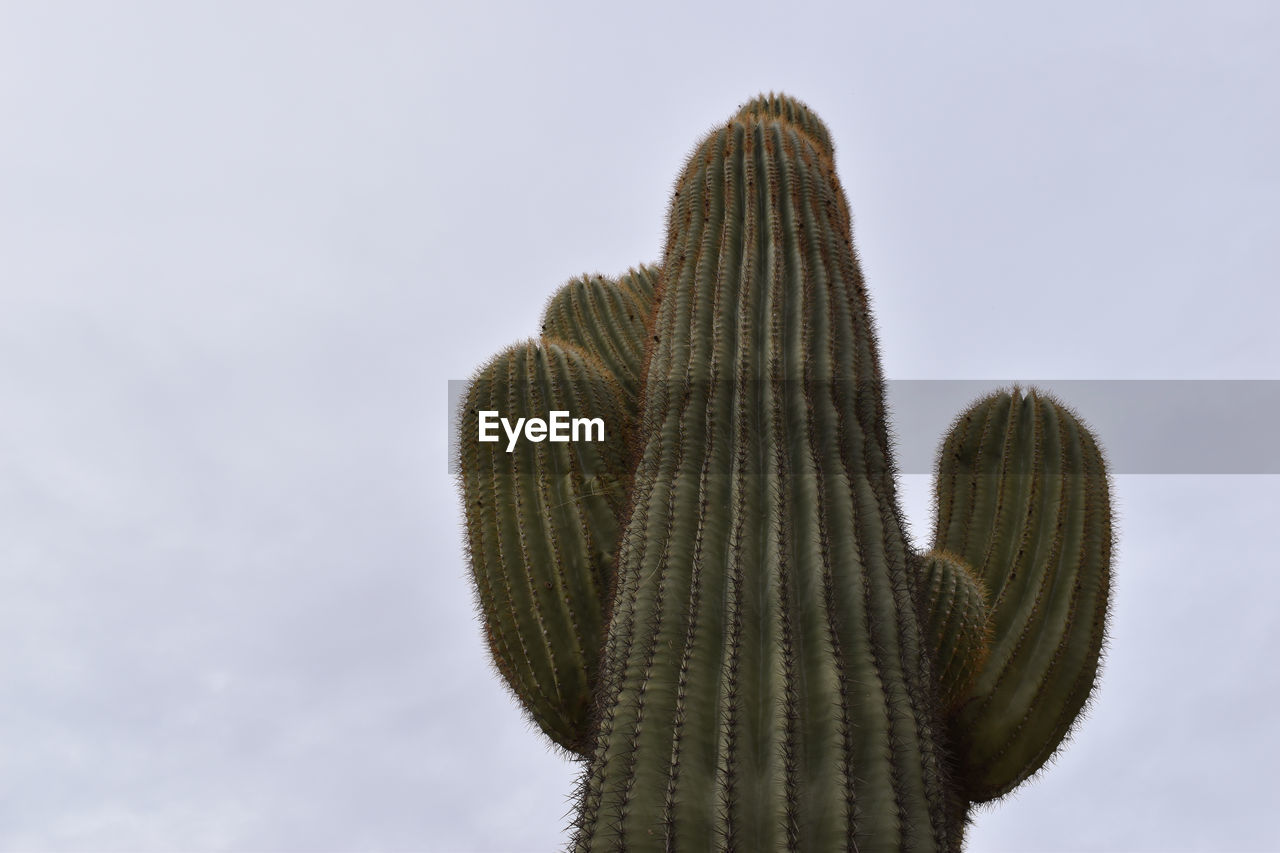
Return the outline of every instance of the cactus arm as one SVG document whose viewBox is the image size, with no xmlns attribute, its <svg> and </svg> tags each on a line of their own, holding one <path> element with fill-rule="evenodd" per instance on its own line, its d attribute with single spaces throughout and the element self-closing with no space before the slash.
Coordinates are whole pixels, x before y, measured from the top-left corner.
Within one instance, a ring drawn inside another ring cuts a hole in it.
<svg viewBox="0 0 1280 853">
<path fill-rule="evenodd" d="M 1108 604 L 1112 539 L 1108 480 L 1102 454 L 1092 434 L 1068 408 L 1034 389 L 1025 395 L 1016 389 L 981 400 L 957 420 L 939 455 L 935 548 L 952 551 L 974 567 L 993 595 L 989 619 L 992 635 L 991 654 L 950 722 L 968 797 L 976 803 L 998 797 L 1037 771 L 1063 742 L 1094 686 L 1103 640 Z"/>
<path fill-rule="evenodd" d="M 991 635 L 987 590 L 984 583 L 961 558 L 943 552 L 930 551 L 919 559 L 919 581 L 925 637 L 931 652 L 941 708 L 946 712 L 954 711 L 965 699 L 990 655 Z"/>
<path fill-rule="evenodd" d="M 598 669 L 598 654 L 611 595 L 614 551 L 628 477 L 624 438 L 606 431 L 605 442 L 549 443 L 517 442 L 512 453 L 507 452 L 505 434 L 497 444 L 478 441 L 475 412 L 494 409 L 506 416 L 543 416 L 555 408 L 604 418 L 607 425 L 623 421 L 620 389 L 589 355 L 565 343 L 530 343 L 509 349 L 492 360 L 472 382 L 466 398 L 460 438 L 460 466 L 473 578 L 494 663 L 529 715 L 556 744 L 580 753 L 591 738 L 590 712 Z"/>
<path fill-rule="evenodd" d="M 542 323 L 542 337 L 547 340 L 560 340 L 577 346 L 594 356 L 611 375 L 616 378 L 627 401 L 638 403 L 645 350 L 646 324 L 651 306 L 634 287 L 609 280 L 597 275 L 576 278 L 564 285 L 550 300 L 544 312 Z"/>
<path fill-rule="evenodd" d="M 649 264 L 642 264 L 631 269 L 618 278 L 618 286 L 627 291 L 637 303 L 645 309 L 644 319 L 647 327 L 651 322 L 655 304 L 655 294 L 661 272 L 660 266 Z"/>
</svg>

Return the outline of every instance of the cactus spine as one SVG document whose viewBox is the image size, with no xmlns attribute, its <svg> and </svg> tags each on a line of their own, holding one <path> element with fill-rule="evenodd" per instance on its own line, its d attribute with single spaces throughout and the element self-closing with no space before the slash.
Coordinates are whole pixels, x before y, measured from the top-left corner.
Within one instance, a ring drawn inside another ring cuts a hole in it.
<svg viewBox="0 0 1280 853">
<path fill-rule="evenodd" d="M 461 462 L 473 575 L 495 662 L 523 705 L 553 741 L 584 756 L 574 850 L 956 850 L 961 844 L 970 804 L 1003 794 L 1038 769 L 1061 742 L 1094 683 L 1106 615 L 1111 537 L 1106 475 L 1095 440 L 1069 411 L 1040 394 L 1001 393 L 981 401 L 959 418 L 940 453 L 934 550 L 919 556 L 910 551 L 898 511 L 877 348 L 828 130 L 811 110 L 791 98 L 769 95 L 752 101 L 697 148 L 676 185 L 662 267 L 635 268 L 616 283 L 597 276 L 573 280 L 552 300 L 544 316 L 543 341 L 504 352 L 474 379 L 468 402 L 533 415 L 552 403 L 602 415 L 623 427 L 607 445 L 535 446 L 510 455 L 471 440 L 464 422 Z"/>
</svg>

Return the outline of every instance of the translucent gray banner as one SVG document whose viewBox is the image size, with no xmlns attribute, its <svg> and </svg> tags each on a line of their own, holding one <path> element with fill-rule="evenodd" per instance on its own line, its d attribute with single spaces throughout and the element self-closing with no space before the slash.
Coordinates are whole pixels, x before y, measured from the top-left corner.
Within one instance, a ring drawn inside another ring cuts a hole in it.
<svg viewBox="0 0 1280 853">
<path fill-rule="evenodd" d="M 1105 451 L 1112 474 L 1280 474 L 1280 380 L 887 380 L 884 387 L 898 471 L 907 474 L 932 474 L 936 450 L 954 418 L 973 402 L 997 390 L 1017 387 L 1047 391 L 1076 412 L 1091 428 Z M 457 474 L 458 440 L 467 380 L 451 380 L 448 384 L 450 421 L 448 465 L 450 473 Z M 513 414 L 546 417 L 547 412 Z"/>
</svg>

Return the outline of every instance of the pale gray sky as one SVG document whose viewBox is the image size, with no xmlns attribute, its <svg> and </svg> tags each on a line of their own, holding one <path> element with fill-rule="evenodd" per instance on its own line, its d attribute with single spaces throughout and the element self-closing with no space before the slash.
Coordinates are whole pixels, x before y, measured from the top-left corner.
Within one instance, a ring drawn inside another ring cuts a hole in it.
<svg viewBox="0 0 1280 853">
<path fill-rule="evenodd" d="M 760 91 L 781 90 L 807 101 L 831 127 L 889 377 L 904 379 L 1280 379 L 1280 160 L 1280 8 L 1269 2 L 1142 2 L 918 4 L 514 4 L 143 2 L 7 3 L 0 7 L 0 730 L 0 851 L 536 851 L 562 847 L 577 769 L 542 746 L 488 667 L 465 573 L 459 504 L 446 466 L 447 380 L 465 378 L 495 351 L 535 333 L 544 300 L 568 277 L 660 260 L 668 192 L 700 135 Z M 977 815 L 972 851 L 1259 851 L 1280 849 L 1276 650 L 1280 645 L 1280 574 L 1270 536 L 1280 512 L 1278 476 L 1118 475 L 1119 545 L 1111 648 L 1093 710 L 1055 766 L 1007 801 Z M 1170 457 L 1234 439 L 1217 422 L 1151 426 Z M 927 475 L 904 476 L 903 501 L 919 536 L 929 532 Z M 1239 411 L 1252 433 L 1275 411 Z M 898 432 L 942 434 L 947 418 Z"/>
</svg>

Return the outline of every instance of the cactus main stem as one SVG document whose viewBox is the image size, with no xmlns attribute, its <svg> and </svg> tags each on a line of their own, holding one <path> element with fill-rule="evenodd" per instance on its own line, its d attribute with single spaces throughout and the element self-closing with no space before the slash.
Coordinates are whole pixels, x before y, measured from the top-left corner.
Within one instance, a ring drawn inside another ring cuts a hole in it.
<svg viewBox="0 0 1280 853">
<path fill-rule="evenodd" d="M 959 838 L 942 763 L 936 695 L 913 601 L 907 545 L 896 504 L 876 345 L 851 239 L 848 210 L 828 151 L 799 125 L 767 116 L 743 114 L 709 137 L 688 163 L 673 203 L 640 425 L 631 512 L 622 535 L 614 610 L 604 650 L 596 713 L 599 725 L 594 753 L 583 780 L 575 848 L 586 850 L 939 850 Z"/>
</svg>

